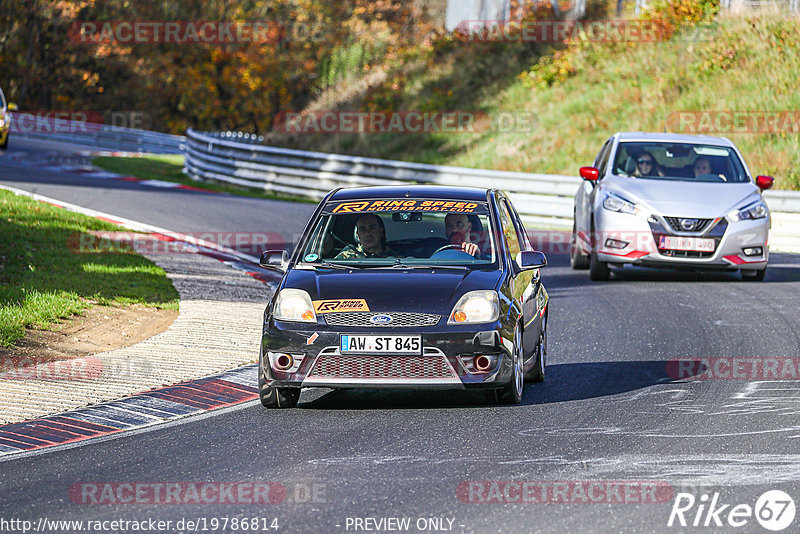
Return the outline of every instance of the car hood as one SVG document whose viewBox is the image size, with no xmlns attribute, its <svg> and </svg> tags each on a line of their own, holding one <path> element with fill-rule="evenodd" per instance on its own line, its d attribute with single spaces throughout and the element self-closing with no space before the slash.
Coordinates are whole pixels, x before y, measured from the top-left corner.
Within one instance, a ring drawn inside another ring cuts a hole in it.
<svg viewBox="0 0 800 534">
<path fill-rule="evenodd" d="M 360 269 L 352 272 L 339 270 L 302 270 L 294 269 L 287 274 L 282 287 L 302 289 L 308 292 L 312 300 L 335 299 L 365 299 L 370 311 L 384 312 L 395 311 L 448 314 L 459 298 L 468 291 L 482 289 L 495 289 L 502 275 L 502 271 L 492 271 L 428 270 Z"/>
<path fill-rule="evenodd" d="M 661 215 L 700 218 L 713 218 L 723 216 L 735 209 L 760 199 L 760 190 L 752 183 L 722 183 L 694 182 L 675 180 L 657 180 L 621 177 L 611 177 L 606 185 L 608 190 L 638 204 L 643 204 Z"/>
</svg>

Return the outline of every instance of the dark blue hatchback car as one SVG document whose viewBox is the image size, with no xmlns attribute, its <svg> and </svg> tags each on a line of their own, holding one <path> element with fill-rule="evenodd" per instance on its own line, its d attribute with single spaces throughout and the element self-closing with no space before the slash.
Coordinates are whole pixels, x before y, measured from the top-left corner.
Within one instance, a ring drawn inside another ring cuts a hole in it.
<svg viewBox="0 0 800 534">
<path fill-rule="evenodd" d="M 292 407 L 297 404 L 302 387 L 356 388 L 480 388 L 492 402 L 520 403 L 524 379 L 544 380 L 547 350 L 548 295 L 541 281 L 539 269 L 547 264 L 544 254 L 533 250 L 520 218 L 507 196 L 499 190 L 435 186 L 343 188 L 330 192 L 318 206 L 291 256 L 285 251 L 265 251 L 260 264 L 285 274 L 265 312 L 259 364 L 259 389 L 262 404 L 267 407 Z"/>
</svg>

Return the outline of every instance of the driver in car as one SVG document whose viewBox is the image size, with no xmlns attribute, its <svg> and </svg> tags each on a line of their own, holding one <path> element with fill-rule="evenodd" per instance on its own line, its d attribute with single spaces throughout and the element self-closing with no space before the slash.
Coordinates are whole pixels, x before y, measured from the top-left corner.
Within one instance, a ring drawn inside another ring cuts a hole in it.
<svg viewBox="0 0 800 534">
<path fill-rule="evenodd" d="M 699 177 L 703 175 L 707 175 L 712 174 L 711 164 L 709 159 L 706 157 L 700 157 L 695 160 L 693 165 L 693 169 L 695 177 Z"/>
<path fill-rule="evenodd" d="M 473 242 L 471 232 L 472 228 L 472 224 L 466 214 L 450 213 L 445 216 L 445 228 L 447 237 L 452 245 L 460 245 L 461 250 L 475 257 L 479 256 L 481 251 L 477 244 Z"/>
<path fill-rule="evenodd" d="M 371 214 L 364 214 L 359 217 L 356 223 L 355 230 L 356 245 L 347 245 L 334 259 L 380 258 L 399 256 L 398 253 L 387 247 L 385 227 L 383 221 L 379 216 Z"/>
</svg>

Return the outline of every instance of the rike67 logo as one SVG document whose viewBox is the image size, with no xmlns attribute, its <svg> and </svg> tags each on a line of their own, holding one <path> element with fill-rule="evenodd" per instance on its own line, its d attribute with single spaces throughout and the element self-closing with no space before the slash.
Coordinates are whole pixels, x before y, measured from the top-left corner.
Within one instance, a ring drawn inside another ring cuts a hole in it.
<svg viewBox="0 0 800 534">
<path fill-rule="evenodd" d="M 761 527 L 771 531 L 781 531 L 792 525 L 796 512 L 795 502 L 791 496 L 781 490 L 770 490 L 758 497 L 754 507 L 747 503 L 733 504 L 723 502 L 718 491 L 711 496 L 705 493 L 698 498 L 690 493 L 678 493 L 672 507 L 667 526 L 694 527 L 743 527 L 751 524 L 754 517 Z"/>
</svg>

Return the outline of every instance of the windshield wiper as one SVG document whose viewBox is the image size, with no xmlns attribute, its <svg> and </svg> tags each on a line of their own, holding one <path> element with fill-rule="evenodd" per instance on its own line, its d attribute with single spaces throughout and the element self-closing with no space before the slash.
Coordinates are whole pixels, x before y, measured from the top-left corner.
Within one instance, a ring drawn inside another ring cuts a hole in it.
<svg viewBox="0 0 800 534">
<path fill-rule="evenodd" d="M 398 258 L 392 268 L 401 269 L 451 269 L 470 271 L 469 267 L 462 265 L 452 265 L 430 264 L 405 264 Z"/>
<path fill-rule="evenodd" d="M 326 261 L 319 264 L 311 264 L 315 267 L 329 269 L 349 270 L 352 269 L 361 269 L 361 266 L 348 264 L 336 263 Z"/>
</svg>

